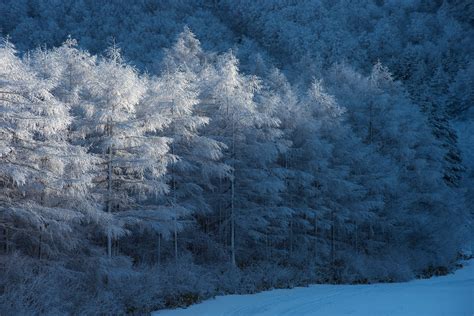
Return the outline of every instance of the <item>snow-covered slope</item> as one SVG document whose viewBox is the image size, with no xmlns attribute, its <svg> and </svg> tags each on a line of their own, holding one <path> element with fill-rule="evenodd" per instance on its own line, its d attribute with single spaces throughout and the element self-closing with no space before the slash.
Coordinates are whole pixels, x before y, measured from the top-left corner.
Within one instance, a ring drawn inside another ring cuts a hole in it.
<svg viewBox="0 0 474 316">
<path fill-rule="evenodd" d="M 367 316 L 372 315 L 435 316 L 439 315 L 452 316 L 474 316 L 474 260 L 470 260 L 463 269 L 458 270 L 455 274 L 424 280 L 417 280 L 405 283 L 358 285 L 316 285 L 305 288 L 300 288 L 269 291 L 253 295 L 237 295 L 221 296 L 190 307 L 186 309 L 169 310 L 156 312 L 153 316 L 220 315 L 240 315 L 244 316 L 259 315 L 322 315 L 326 316 L 339 315 L 359 315 Z"/>
</svg>

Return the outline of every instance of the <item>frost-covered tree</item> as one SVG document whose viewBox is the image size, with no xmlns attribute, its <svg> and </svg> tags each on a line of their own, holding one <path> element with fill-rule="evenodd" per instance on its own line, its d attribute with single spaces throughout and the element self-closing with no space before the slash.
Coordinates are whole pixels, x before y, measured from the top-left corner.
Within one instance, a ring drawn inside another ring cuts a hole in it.
<svg viewBox="0 0 474 316">
<path fill-rule="evenodd" d="M 369 145 L 374 146 L 377 152 L 397 165 L 397 179 L 396 190 L 388 196 L 391 206 L 386 207 L 388 212 L 399 212 L 400 216 L 394 216 L 398 227 L 403 226 L 405 231 L 399 235 L 411 239 L 398 241 L 401 246 L 408 247 L 409 243 L 416 242 L 421 249 L 430 253 L 434 243 L 439 247 L 445 247 L 446 240 L 434 232 L 438 224 L 443 225 L 435 218 L 453 217 L 461 221 L 463 217 L 459 210 L 463 203 L 463 198 L 456 190 L 448 187 L 443 180 L 443 151 L 432 133 L 420 111 L 410 100 L 399 82 L 395 81 L 385 67 L 378 63 L 374 67 L 369 77 L 364 77 L 345 67 L 339 67 L 333 70 L 333 81 L 339 88 L 334 90 L 342 104 L 347 107 L 351 124 L 360 137 Z M 445 226 L 445 231 L 451 231 L 452 236 L 451 241 L 456 243 L 454 235 L 455 227 L 460 224 L 454 224 L 449 228 Z M 434 222 L 430 225 L 424 224 L 430 217 Z M 404 226 L 409 223 L 411 234 Z M 445 254 L 452 245 L 440 252 Z"/>
<path fill-rule="evenodd" d="M 104 162 L 102 172 L 97 178 L 98 188 L 107 212 L 126 211 L 117 216 L 122 218 L 122 222 L 135 221 L 140 218 L 141 202 L 147 200 L 152 196 L 158 196 L 167 192 L 168 188 L 163 178 L 166 171 L 166 167 L 170 159 L 167 154 L 169 140 L 155 134 L 166 125 L 166 120 L 157 112 L 148 112 L 149 108 L 139 107 L 147 91 L 146 84 L 134 68 L 124 63 L 119 50 L 115 47 L 110 47 L 107 58 L 99 61 L 94 69 L 95 73 L 95 79 L 88 92 L 90 99 L 83 104 L 85 116 L 82 126 L 90 151 L 100 156 Z M 121 235 L 124 231 L 109 228 L 107 232 L 108 239 L 107 248 L 108 256 L 112 255 L 112 239 Z"/>
<path fill-rule="evenodd" d="M 235 266 L 237 262 L 238 253 L 243 256 L 245 249 L 249 250 L 252 243 L 256 241 L 260 242 L 265 239 L 265 229 L 278 204 L 280 191 L 284 189 L 284 183 L 273 168 L 280 151 L 284 149 L 280 141 L 281 136 L 278 127 L 279 121 L 270 110 L 265 108 L 266 104 L 258 104 L 255 99 L 256 95 L 261 88 L 257 78 L 240 74 L 235 56 L 230 52 L 220 57 L 216 66 L 215 82 L 212 86 L 208 96 L 214 101 L 214 106 L 209 127 L 206 133 L 227 146 L 225 153 L 224 162 L 231 167 L 229 181 L 225 183 L 221 204 L 229 216 L 225 222 L 230 229 L 230 239 L 231 261 Z"/>
<path fill-rule="evenodd" d="M 210 207 L 205 198 L 204 191 L 212 187 L 212 179 L 219 176 L 224 178 L 227 172 L 227 167 L 218 162 L 222 156 L 223 144 L 210 138 L 200 135 L 200 130 L 209 123 L 209 119 L 196 108 L 199 102 L 195 76 L 192 72 L 188 71 L 175 70 L 174 72 L 164 74 L 153 82 L 153 88 L 156 93 L 157 100 L 161 100 L 161 113 L 170 120 L 169 126 L 163 131 L 163 135 L 172 139 L 170 146 L 170 154 L 177 160 L 169 166 L 167 176 L 169 190 L 166 200 L 174 216 L 174 222 L 175 256 L 177 256 L 177 234 L 179 218 L 190 218 L 190 215 L 203 215 L 210 212 Z"/>
<path fill-rule="evenodd" d="M 338 279 L 337 266 L 348 252 L 380 252 L 383 241 L 383 236 L 374 236 L 374 229 L 381 231 L 388 222 L 383 213 L 385 206 L 384 195 L 391 187 L 394 175 L 389 162 L 382 159 L 370 148 L 365 147 L 361 141 L 345 124 L 345 109 L 337 103 L 335 98 L 327 93 L 320 82 L 314 82 L 305 101 L 309 116 L 314 118 L 312 122 L 308 122 L 309 132 L 319 135 L 319 147 L 325 148 L 325 152 L 321 149 L 308 156 L 314 158 L 306 162 L 309 168 L 303 170 L 311 170 L 313 192 L 312 203 L 307 204 L 313 207 L 316 214 L 316 230 L 321 230 L 322 240 L 320 255 L 326 255 L 326 260 L 331 263 L 334 278 Z M 303 147 L 307 151 L 314 151 L 316 146 L 308 144 Z"/>
<path fill-rule="evenodd" d="M 465 231 L 472 230 L 472 167 L 470 161 L 473 29 L 467 6 L 456 1 L 271 1 L 112 1 L 0 0 L 0 33 L 13 35 L 20 52 L 7 42 L 0 49 L 0 248 L 0 309 L 8 314 L 34 314 L 45 310 L 53 314 L 142 313 L 219 293 L 241 293 L 276 287 L 317 282 L 365 282 L 408 279 L 435 265 L 453 268 Z M 124 51 L 113 48 L 98 57 L 114 37 Z M 105 237 L 110 258 L 104 257 Z M 468 169 L 464 176 L 460 156 Z M 27 52 L 39 44 L 42 48 Z"/>
<path fill-rule="evenodd" d="M 196 73 L 200 71 L 206 61 L 206 55 L 201 48 L 201 44 L 189 27 L 185 26 L 182 32 L 178 36 L 175 42 L 171 48 L 165 50 L 166 53 L 163 62 L 163 66 L 164 70 L 170 71 L 179 69 Z"/>
<path fill-rule="evenodd" d="M 39 258 L 54 253 L 58 247 L 73 248 L 81 239 L 74 234 L 72 227 L 87 215 L 94 217 L 95 205 L 93 200 L 89 197 L 94 159 L 81 147 L 71 145 L 68 141 L 68 129 L 72 120 L 67 105 L 58 100 L 51 92 L 56 87 L 43 79 L 25 62 L 19 58 L 13 45 L 6 40 L 0 47 L 0 66 L 1 142 L 1 208 L 2 224 L 5 237 L 5 250 L 10 251 L 17 247 L 28 250 L 28 243 L 32 244 Z"/>
<path fill-rule="evenodd" d="M 96 56 L 92 56 L 86 51 L 79 49 L 77 40 L 69 38 L 60 46 L 51 50 L 38 49 L 31 54 L 31 62 L 33 67 L 42 75 L 42 79 L 54 83 L 55 87 L 53 91 L 54 95 L 59 99 L 68 104 L 75 115 L 80 114 L 75 112 L 80 111 L 81 93 L 87 92 L 86 88 L 93 83 L 94 75 L 94 68 L 97 60 Z"/>
<path fill-rule="evenodd" d="M 164 71 L 160 77 L 155 79 L 152 83 L 156 98 L 162 100 L 162 112 L 170 121 L 169 126 L 162 133 L 171 139 L 170 152 L 177 160 L 170 165 L 167 177 L 170 191 L 167 197 L 167 203 L 174 211 L 174 239 L 175 257 L 177 258 L 178 240 L 177 242 L 178 218 L 185 218 L 189 221 L 191 215 L 202 216 L 209 213 L 211 209 L 209 204 L 205 197 L 205 192 L 213 188 L 212 179 L 219 177 L 224 178 L 228 172 L 228 167 L 218 161 L 222 158 L 222 151 L 225 145 L 211 138 L 201 135 L 202 128 L 209 124 L 208 114 L 199 107 L 199 98 L 203 83 L 198 82 L 199 74 L 203 66 L 203 53 L 199 42 L 188 28 L 184 29 L 171 49 L 167 51 L 164 63 Z"/>
</svg>

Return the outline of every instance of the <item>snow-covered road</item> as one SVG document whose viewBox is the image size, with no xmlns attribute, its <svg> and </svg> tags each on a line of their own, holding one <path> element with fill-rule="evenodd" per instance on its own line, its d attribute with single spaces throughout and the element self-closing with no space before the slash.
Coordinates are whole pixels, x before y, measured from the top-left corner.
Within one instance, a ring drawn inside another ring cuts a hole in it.
<svg viewBox="0 0 474 316">
<path fill-rule="evenodd" d="M 415 316 L 474 316 L 474 260 L 471 260 L 464 268 L 451 275 L 424 280 L 416 280 L 404 283 L 361 285 L 316 285 L 304 288 L 299 288 L 268 291 L 252 295 L 236 295 L 220 296 L 185 309 L 168 310 L 156 312 L 153 316 L 171 316 L 234 315 L 248 316 L 257 315 L 275 316 L 280 315 L 320 315 L 324 316 L 345 315 L 382 316 L 386 315 Z"/>
</svg>

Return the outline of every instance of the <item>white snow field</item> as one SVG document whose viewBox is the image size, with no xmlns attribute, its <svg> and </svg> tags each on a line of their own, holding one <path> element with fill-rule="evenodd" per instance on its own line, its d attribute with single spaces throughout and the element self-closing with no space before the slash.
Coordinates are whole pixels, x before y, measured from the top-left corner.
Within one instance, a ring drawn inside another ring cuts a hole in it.
<svg viewBox="0 0 474 316">
<path fill-rule="evenodd" d="M 450 275 L 423 280 L 416 280 L 404 283 L 360 285 L 317 285 L 301 288 L 274 290 L 251 295 L 236 295 L 220 296 L 189 307 L 185 309 L 166 310 L 155 312 L 153 316 L 173 316 L 240 315 L 244 316 L 261 315 L 275 316 L 282 315 L 316 315 L 327 316 L 340 315 L 383 316 L 387 315 L 394 316 L 474 316 L 474 260 L 471 260 L 461 269 Z"/>
</svg>

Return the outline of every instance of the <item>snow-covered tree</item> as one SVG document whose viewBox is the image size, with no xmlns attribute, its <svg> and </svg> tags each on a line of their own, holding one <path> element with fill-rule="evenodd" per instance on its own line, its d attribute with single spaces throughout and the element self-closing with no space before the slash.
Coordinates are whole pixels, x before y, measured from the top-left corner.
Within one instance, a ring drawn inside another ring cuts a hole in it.
<svg viewBox="0 0 474 316">
<path fill-rule="evenodd" d="M 156 93 L 155 97 L 161 102 L 161 113 L 169 119 L 170 123 L 162 134 L 172 139 L 170 146 L 170 154 L 177 160 L 169 166 L 167 177 L 169 192 L 166 199 L 173 215 L 174 224 L 175 256 L 177 256 L 177 234 L 179 218 L 189 218 L 193 214 L 204 214 L 209 213 L 210 207 L 205 199 L 204 191 L 212 187 L 211 179 L 218 176 L 224 177 L 228 169 L 217 162 L 222 156 L 223 144 L 205 136 L 200 135 L 200 130 L 209 123 L 209 119 L 196 108 L 199 102 L 195 76 L 191 71 L 176 70 L 171 73 L 167 72 L 153 82 L 153 89 Z"/>
<path fill-rule="evenodd" d="M 157 112 L 148 112 L 150 108 L 144 107 L 140 108 L 140 104 L 143 100 L 147 91 L 146 84 L 134 68 L 124 63 L 118 48 L 110 47 L 107 58 L 99 61 L 95 68 L 95 81 L 90 87 L 90 99 L 83 105 L 86 116 L 80 128 L 85 129 L 85 134 L 88 145 L 93 153 L 100 155 L 104 161 L 102 173 L 98 178 L 98 187 L 107 212 L 126 211 L 115 217 L 122 217 L 122 222 L 135 221 L 139 219 L 134 217 L 134 211 L 140 213 L 141 203 L 153 196 L 158 196 L 167 192 L 168 188 L 163 177 L 170 158 L 167 154 L 169 140 L 155 134 L 165 126 L 166 120 Z M 108 256 L 112 255 L 112 239 L 121 235 L 124 231 L 109 228 L 107 232 L 108 239 L 107 248 Z"/>
<path fill-rule="evenodd" d="M 333 70 L 334 82 L 340 88 L 335 90 L 341 103 L 347 107 L 351 124 L 358 135 L 377 150 L 379 154 L 392 161 L 397 167 L 395 191 L 386 198 L 391 203 L 386 211 L 399 212 L 399 216 L 393 216 L 397 227 L 409 225 L 411 233 L 399 232 L 399 236 L 406 236 L 409 240 L 398 240 L 399 245 L 406 247 L 411 243 L 416 242 L 419 248 L 430 253 L 433 245 L 445 249 L 439 253 L 446 253 L 445 240 L 434 232 L 438 224 L 443 225 L 436 219 L 445 216 L 457 218 L 462 221 L 458 208 L 463 205 L 463 198 L 456 189 L 449 188 L 443 181 L 443 151 L 439 143 L 435 138 L 420 111 L 410 100 L 399 82 L 395 81 L 385 67 L 378 63 L 374 67 L 370 76 L 366 78 L 345 67 L 339 67 Z M 454 234 L 457 223 L 444 229 Z M 426 225 L 429 218 L 433 220 L 432 224 Z M 453 243 L 456 238 L 452 235 Z"/>
<path fill-rule="evenodd" d="M 218 293 L 253 292 L 268 288 L 318 282 L 367 282 L 405 279 L 455 266 L 457 252 L 472 226 L 472 182 L 471 149 L 473 29 L 470 6 L 456 1 L 271 1 L 194 1 L 156 0 L 99 2 L 87 0 L 4 0 L 0 2 L 0 33 L 13 35 L 18 51 L 8 42 L 0 46 L 0 267 L 0 309 L 7 314 L 33 314 L 48 311 L 53 314 L 130 313 L 143 314 L 160 307 L 178 305 Z M 113 47 L 100 56 L 113 37 L 120 43 L 124 53 Z M 105 237 L 110 258 L 104 258 Z"/>
<path fill-rule="evenodd" d="M 67 106 L 53 96 L 52 91 L 55 87 L 42 80 L 38 74 L 16 55 L 15 47 L 6 40 L 0 47 L 0 66 L 1 142 L 1 175 L 2 189 L 1 208 L 2 224 L 5 234 L 7 249 L 13 249 L 14 243 L 20 243 L 24 250 L 28 242 L 33 244 L 39 258 L 55 251 L 54 247 L 74 247 L 79 241 L 78 235 L 74 235 L 71 227 L 86 215 L 94 215 L 95 205 L 93 199 L 89 198 L 94 158 L 87 154 L 83 148 L 71 145 L 68 141 L 68 129 L 72 120 Z"/>
<path fill-rule="evenodd" d="M 242 256 L 245 249 L 249 249 L 252 242 L 264 240 L 268 219 L 272 217 L 279 200 L 279 193 L 284 189 L 284 181 L 278 175 L 273 168 L 280 151 L 285 150 L 280 142 L 281 135 L 278 129 L 279 120 L 272 114 L 270 109 L 265 109 L 266 103 L 258 104 L 255 99 L 261 88 L 257 78 L 240 74 L 235 56 L 231 52 L 220 56 L 216 68 L 215 81 L 209 92 L 209 96 L 213 101 L 214 106 L 212 110 L 211 122 L 205 134 L 210 135 L 227 146 L 225 153 L 224 162 L 231 167 L 229 179 L 224 185 L 229 187 L 222 187 L 221 205 L 228 215 L 226 223 L 230 229 L 230 239 L 231 261 L 235 266 L 238 251 Z"/>
</svg>

